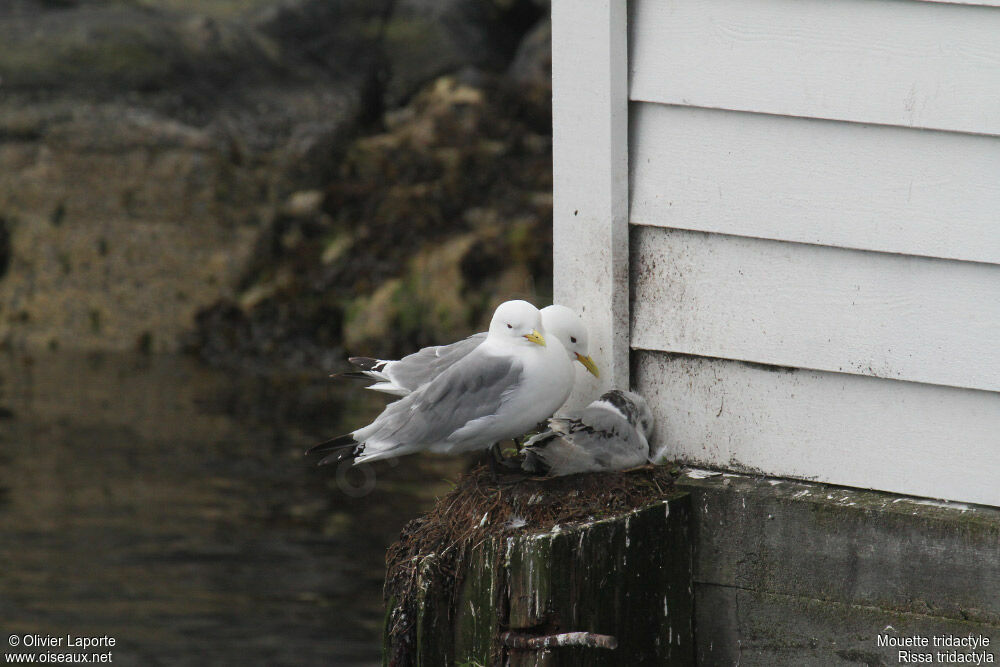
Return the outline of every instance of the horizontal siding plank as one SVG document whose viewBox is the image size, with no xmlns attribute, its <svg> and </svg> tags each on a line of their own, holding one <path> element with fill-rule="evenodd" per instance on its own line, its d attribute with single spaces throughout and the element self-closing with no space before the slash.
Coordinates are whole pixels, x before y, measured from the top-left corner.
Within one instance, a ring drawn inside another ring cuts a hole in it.
<svg viewBox="0 0 1000 667">
<path fill-rule="evenodd" d="M 631 113 L 631 220 L 643 224 L 862 249 L 959 259 L 1000 264 L 1000 142 L 999 138 L 642 103 L 633 103 Z"/>
<path fill-rule="evenodd" d="M 635 350 L 633 354 L 634 386 L 649 400 L 657 420 L 656 444 L 669 456 L 700 465 L 729 468 L 921 496 L 1000 506 L 1000 488 L 995 472 L 1000 469 L 1000 394 L 807 370 L 782 371 L 739 362 Z"/>
<path fill-rule="evenodd" d="M 630 97 L 634 100 L 989 134 L 1000 135 L 1000 13 L 996 8 L 952 4 L 880 0 L 636 0 L 630 4 Z"/>
<path fill-rule="evenodd" d="M 1000 0 L 918 0 L 925 2 L 932 2 L 946 4 L 972 5 L 977 6 L 1000 7 Z"/>
<path fill-rule="evenodd" d="M 1000 266 L 950 261 L 640 226 L 632 228 L 632 305 L 631 341 L 632 347 L 996 391 L 1000 387 Z"/>
<path fill-rule="evenodd" d="M 1000 0 L 918 0 L 925 2 L 932 2 L 946 4 L 970 5 L 977 6 L 1000 7 Z"/>
</svg>

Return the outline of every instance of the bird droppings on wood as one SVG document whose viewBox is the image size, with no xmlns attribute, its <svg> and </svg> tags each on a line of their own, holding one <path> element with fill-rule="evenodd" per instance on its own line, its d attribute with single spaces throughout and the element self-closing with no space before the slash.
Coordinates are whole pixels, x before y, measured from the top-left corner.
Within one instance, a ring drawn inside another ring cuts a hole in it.
<svg viewBox="0 0 1000 667">
<path fill-rule="evenodd" d="M 542 636 L 527 636 L 512 632 L 505 632 L 501 637 L 503 644 L 508 647 L 513 648 L 534 650 L 565 646 L 579 646 L 614 650 L 617 646 L 617 640 L 611 636 L 585 632 L 564 633 Z"/>
<path fill-rule="evenodd" d="M 386 646 L 392 651 L 386 658 L 386 664 L 401 666 L 414 664 L 421 602 L 431 595 L 437 599 L 445 599 L 453 606 L 464 587 L 463 575 L 471 558 L 482 557 L 480 567 L 495 572 L 503 568 L 506 557 L 504 546 L 513 536 L 550 535 L 566 527 L 583 525 L 646 506 L 671 492 L 679 470 L 671 465 L 648 465 L 637 469 L 608 473 L 589 473 L 549 479 L 517 477 L 517 481 L 495 480 L 485 467 L 478 467 L 460 479 L 456 487 L 439 501 L 429 513 L 412 521 L 404 527 L 399 540 L 389 548 L 384 596 L 388 607 Z M 495 551 L 484 558 L 473 552 L 487 544 Z M 437 587 L 443 585 L 444 590 L 429 591 L 432 582 Z M 508 628 L 496 627 L 495 636 Z"/>
</svg>

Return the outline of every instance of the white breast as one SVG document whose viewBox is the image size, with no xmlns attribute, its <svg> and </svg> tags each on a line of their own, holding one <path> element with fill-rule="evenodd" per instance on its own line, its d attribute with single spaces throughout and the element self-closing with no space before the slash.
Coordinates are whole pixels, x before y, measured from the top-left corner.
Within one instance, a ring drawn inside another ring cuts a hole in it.
<svg viewBox="0 0 1000 667">
<path fill-rule="evenodd" d="M 550 335 L 547 339 L 547 346 L 539 349 L 538 361 L 525 367 L 523 390 L 512 396 L 510 403 L 511 410 L 516 413 L 523 412 L 527 423 L 522 433 L 550 417 L 564 404 L 572 390 L 575 377 L 573 363 L 564 347 L 556 338 Z"/>
</svg>

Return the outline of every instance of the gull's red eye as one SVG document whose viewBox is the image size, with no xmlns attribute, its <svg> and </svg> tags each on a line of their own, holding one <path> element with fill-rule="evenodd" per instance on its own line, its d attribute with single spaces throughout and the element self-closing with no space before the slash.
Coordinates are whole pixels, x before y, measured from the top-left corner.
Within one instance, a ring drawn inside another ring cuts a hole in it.
<svg viewBox="0 0 1000 667">
<path fill-rule="evenodd" d="M 512 325 L 511 324 L 507 324 L 508 329 L 512 329 Z"/>
<path fill-rule="evenodd" d="M 577 341 L 576 337 L 571 337 L 571 342 L 575 344 Z"/>
</svg>

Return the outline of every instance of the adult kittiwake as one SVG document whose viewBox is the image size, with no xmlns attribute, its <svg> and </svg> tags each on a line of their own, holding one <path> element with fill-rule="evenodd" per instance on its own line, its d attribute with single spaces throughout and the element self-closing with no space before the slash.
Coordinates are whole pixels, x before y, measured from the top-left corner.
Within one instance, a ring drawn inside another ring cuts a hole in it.
<svg viewBox="0 0 1000 667">
<path fill-rule="evenodd" d="M 351 357 L 349 361 L 363 370 L 346 374 L 353 377 L 377 380 L 369 389 L 399 396 L 405 396 L 427 382 L 476 349 L 487 338 L 487 332 L 481 332 L 451 344 L 423 348 L 399 360 L 382 360 L 364 357 Z M 542 332 L 550 341 L 553 337 L 560 342 L 572 359 L 578 361 L 594 376 L 599 377 L 599 370 L 588 353 L 588 331 L 581 318 L 570 308 L 560 305 L 550 305 L 541 310 Z"/>
<path fill-rule="evenodd" d="M 650 459 L 649 441 L 654 427 L 654 419 L 646 401 L 636 393 L 619 390 L 611 390 L 572 417 L 549 419 L 547 430 L 529 439 L 525 445 L 522 468 L 528 472 L 558 476 L 584 472 L 621 470 L 641 466 Z"/>
<path fill-rule="evenodd" d="M 326 454 L 319 464 L 350 458 L 356 462 L 373 461 L 423 451 L 452 454 L 488 447 L 497 442 L 523 434 L 550 416 L 564 403 L 572 388 L 574 367 L 565 350 L 558 341 L 547 342 L 540 332 L 541 318 L 538 309 L 524 301 L 510 301 L 501 305 L 494 314 L 485 340 L 473 350 L 417 389 L 389 406 L 370 424 L 349 434 L 315 446 L 309 452 Z"/>
</svg>

